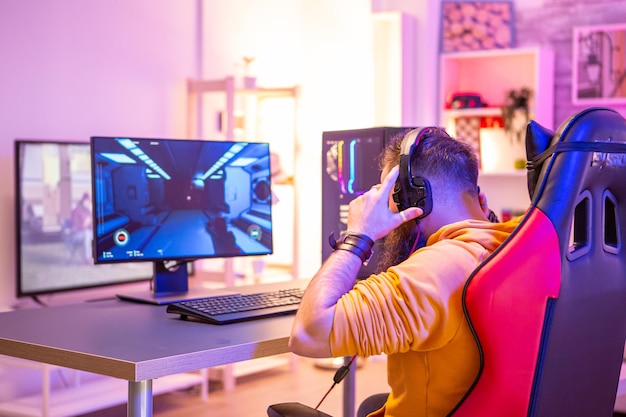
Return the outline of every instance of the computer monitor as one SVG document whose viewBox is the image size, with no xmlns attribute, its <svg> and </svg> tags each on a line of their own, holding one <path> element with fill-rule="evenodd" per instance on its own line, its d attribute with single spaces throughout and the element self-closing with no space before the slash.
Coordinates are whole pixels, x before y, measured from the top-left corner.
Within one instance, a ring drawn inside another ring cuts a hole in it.
<svg viewBox="0 0 626 417">
<path fill-rule="evenodd" d="M 55 140 L 25 140 L 19 139 L 14 142 L 16 223 L 16 294 L 18 298 L 33 297 L 49 294 L 149 280 L 152 275 L 152 263 L 141 263 L 95 266 L 91 254 L 91 183 L 90 150 L 88 142 L 59 141 Z"/>
<path fill-rule="evenodd" d="M 94 229 L 94 260 L 98 264 L 143 262 L 150 261 L 154 263 L 153 287 L 149 294 L 119 294 L 124 299 L 161 304 L 205 296 L 200 292 L 189 291 L 185 262 L 196 259 L 268 255 L 273 252 L 272 231 L 270 169 L 270 152 L 268 143 L 119 137 L 91 137 L 93 179 Z"/>
</svg>

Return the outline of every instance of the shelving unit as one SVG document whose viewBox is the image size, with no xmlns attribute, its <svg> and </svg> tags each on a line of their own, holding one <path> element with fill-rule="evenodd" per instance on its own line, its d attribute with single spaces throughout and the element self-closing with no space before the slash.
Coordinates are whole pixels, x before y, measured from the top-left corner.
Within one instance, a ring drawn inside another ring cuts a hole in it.
<svg viewBox="0 0 626 417">
<path fill-rule="evenodd" d="M 505 134 L 502 117 L 502 107 L 509 91 L 528 88 L 533 92 L 529 101 L 530 118 L 547 128 L 554 128 L 554 52 L 548 49 L 536 47 L 529 47 L 445 53 L 440 55 L 440 79 L 438 99 L 439 121 L 451 135 L 469 142 L 474 146 L 481 158 L 481 172 L 479 184 L 488 197 L 489 205 L 499 216 L 516 213 L 526 208 L 529 203 L 526 182 L 526 171 L 515 166 L 525 159 L 525 146 L 523 141 Z M 451 96 L 457 93 L 479 93 L 486 107 L 453 109 L 448 106 Z"/>
<path fill-rule="evenodd" d="M 297 101 L 299 90 L 297 86 L 272 87 L 259 87 L 254 77 L 243 77 L 237 80 L 233 75 L 222 79 L 208 80 L 197 80 L 191 79 L 187 81 L 187 137 L 192 138 L 205 138 L 229 140 L 262 141 L 270 143 L 271 152 L 279 157 L 273 164 L 279 161 L 283 169 L 283 180 L 277 183 L 272 178 L 272 192 L 278 203 L 272 207 L 272 217 L 280 220 L 273 223 L 273 237 L 274 253 L 258 261 L 286 269 L 290 278 L 296 278 L 298 274 L 297 212 L 296 207 L 297 196 L 293 178 L 297 131 L 296 127 Z M 221 380 L 226 391 L 235 388 L 237 377 L 285 365 L 296 366 L 292 354 L 227 365 L 211 369 L 208 376 Z M 224 283 L 229 287 L 237 284 L 235 277 L 242 274 L 236 269 L 232 258 L 223 259 Z"/>
<path fill-rule="evenodd" d="M 256 373 L 262 372 L 284 366 L 290 368 L 293 372 L 297 363 L 296 358 L 291 354 L 285 354 L 262 358 L 242 362 L 210 368 L 208 374 L 210 380 L 217 380 L 222 382 L 224 390 L 228 391 L 235 388 L 237 378 Z"/>
<path fill-rule="evenodd" d="M 624 362 L 622 363 L 619 383 L 617 388 L 615 410 L 617 412 L 622 412 L 622 413 L 626 412 L 626 353 L 625 355 Z"/>
<path fill-rule="evenodd" d="M 8 357 L 0 355 L 0 365 L 18 367 L 40 370 L 42 377 L 42 388 L 40 394 L 29 395 L 13 399 L 0 403 L 0 416 L 67 417 L 86 413 L 126 403 L 128 398 L 128 381 L 114 378 L 95 376 L 93 380 L 85 381 L 83 372 L 37 362 Z M 208 399 L 208 370 L 204 369 L 200 372 L 177 374 L 155 380 L 153 384 L 153 395 L 184 389 L 197 385 L 201 385 L 201 398 L 205 403 Z M 71 383 L 62 388 L 52 388 L 51 380 L 53 373 L 71 371 Z"/>
<path fill-rule="evenodd" d="M 500 108 L 504 103 L 507 91 L 527 87 L 531 89 L 530 112 L 533 119 L 548 128 L 552 128 L 554 123 L 554 53 L 550 49 L 529 47 L 448 53 L 440 54 L 440 78 L 439 99 L 440 119 L 443 126 L 452 127 L 451 122 L 456 118 L 462 116 L 497 116 L 501 114 Z M 488 106 L 482 108 L 466 109 L 447 109 L 447 103 L 453 93 L 472 92 L 479 93 Z"/>
<path fill-rule="evenodd" d="M 191 79 L 187 81 L 187 137 L 192 138 L 210 138 L 214 140 L 231 140 L 264 141 L 270 143 L 271 152 L 278 157 L 287 179 L 279 184 L 272 183 L 274 193 L 283 206 L 274 210 L 281 213 L 281 223 L 274 224 L 274 254 L 265 258 L 267 263 L 273 262 L 289 269 L 292 277 L 297 277 L 297 220 L 295 203 L 297 199 L 293 178 L 296 142 L 296 119 L 298 86 L 274 87 L 258 87 L 254 77 L 244 77 L 239 84 L 233 75 L 222 79 L 210 80 L 197 80 Z M 224 281 L 227 286 L 235 285 L 235 273 L 232 260 L 228 259 L 224 261 Z M 271 104 L 279 106 L 271 109 Z M 292 117 L 288 117 L 288 112 L 292 112 Z"/>
<path fill-rule="evenodd" d="M 515 216 L 527 209 L 530 203 L 530 198 L 527 189 L 527 179 L 525 170 L 499 173 L 480 173 L 478 182 L 482 192 L 484 192 L 488 200 L 488 206 L 492 210 L 503 220 L 510 216 Z"/>
</svg>

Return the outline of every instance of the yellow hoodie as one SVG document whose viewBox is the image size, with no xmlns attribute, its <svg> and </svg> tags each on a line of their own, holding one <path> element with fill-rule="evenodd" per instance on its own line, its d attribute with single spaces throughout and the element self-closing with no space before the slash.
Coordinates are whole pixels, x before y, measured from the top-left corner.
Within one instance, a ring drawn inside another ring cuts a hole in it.
<svg viewBox="0 0 626 417">
<path fill-rule="evenodd" d="M 472 271 L 504 241 L 519 223 L 520 217 L 504 223 L 469 220 L 447 225 L 428 238 L 426 245 L 397 266 L 358 282 L 351 291 L 343 296 L 337 303 L 330 340 L 332 353 L 334 357 L 356 355 L 365 356 L 387 353 L 387 374 L 391 392 L 385 407 L 371 416 L 401 417 L 446 416 L 461 399 L 477 375 L 479 364 L 478 350 L 462 310 L 462 294 L 465 283 Z"/>
</svg>

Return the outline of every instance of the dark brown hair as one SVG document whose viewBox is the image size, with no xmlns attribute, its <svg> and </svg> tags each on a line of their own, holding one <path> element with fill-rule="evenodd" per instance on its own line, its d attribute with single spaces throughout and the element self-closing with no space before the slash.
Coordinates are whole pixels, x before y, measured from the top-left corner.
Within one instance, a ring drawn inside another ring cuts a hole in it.
<svg viewBox="0 0 626 417">
<path fill-rule="evenodd" d="M 430 180 L 438 178 L 459 189 L 469 190 L 476 189 L 479 169 L 477 155 L 471 146 L 459 140 L 450 137 L 444 132 L 427 135 L 421 138 L 416 151 L 412 153 L 411 166 L 411 172 L 415 175 L 420 175 Z M 399 165 L 402 140 L 405 134 L 393 136 L 383 151 L 379 160 L 381 168 Z"/>
</svg>

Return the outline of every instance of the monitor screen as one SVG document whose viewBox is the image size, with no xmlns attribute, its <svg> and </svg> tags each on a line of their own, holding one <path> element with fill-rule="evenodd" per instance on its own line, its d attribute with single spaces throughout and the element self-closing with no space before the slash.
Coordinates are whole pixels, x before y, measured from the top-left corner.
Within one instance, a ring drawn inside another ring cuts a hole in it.
<svg viewBox="0 0 626 417">
<path fill-rule="evenodd" d="M 125 283 L 150 279 L 153 274 L 153 264 L 144 263 L 95 266 L 91 254 L 91 164 L 89 143 L 85 142 L 30 140 L 16 140 L 14 148 L 15 166 L 16 238 L 16 281 L 17 296 L 21 297 Z"/>
<path fill-rule="evenodd" d="M 164 262 L 219 257 L 233 257 L 272 254 L 272 231 L 269 145 L 267 143 L 115 137 L 91 137 L 92 150 L 95 263 L 108 263 L 147 261 Z"/>
</svg>

